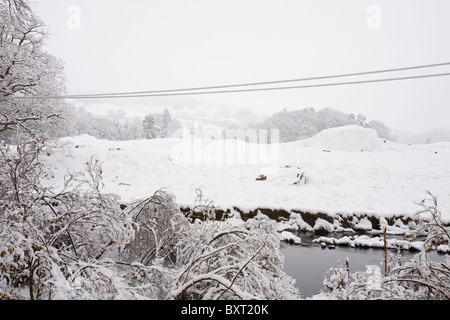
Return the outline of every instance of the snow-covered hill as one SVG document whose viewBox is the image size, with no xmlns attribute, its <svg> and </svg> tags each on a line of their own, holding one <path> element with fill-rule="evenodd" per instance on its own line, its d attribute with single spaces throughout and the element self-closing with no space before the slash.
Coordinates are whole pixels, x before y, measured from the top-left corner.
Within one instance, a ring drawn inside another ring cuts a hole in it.
<svg viewBox="0 0 450 320">
<path fill-rule="evenodd" d="M 307 140 L 275 145 L 269 150 L 266 145 L 256 145 L 241 141 L 223 140 L 164 139 L 129 141 L 103 141 L 86 135 L 61 139 L 66 146 L 45 160 L 54 174 L 46 182 L 58 186 L 65 172 L 82 170 L 86 161 L 94 154 L 103 163 L 104 191 L 116 193 L 125 201 L 152 195 L 157 189 L 165 188 L 176 195 L 178 203 L 182 205 L 192 205 L 196 196 L 195 189 L 200 188 L 207 199 L 213 200 L 217 207 L 229 208 L 234 206 L 247 210 L 258 208 L 296 209 L 313 213 L 320 212 L 330 214 L 373 214 L 381 216 L 410 215 L 420 209 L 416 203 L 425 198 L 425 189 L 436 195 L 445 220 L 450 222 L 450 142 L 425 145 L 405 145 L 379 139 L 373 130 L 355 126 L 349 126 L 326 130 Z M 217 162 L 217 155 L 225 157 L 236 150 L 270 154 L 269 161 Z M 189 158 L 196 161 L 178 161 L 181 153 L 189 151 L 204 158 Z M 261 175 L 266 175 L 266 180 L 256 180 Z M 216 155 L 213 161 L 205 156 Z M 302 174 L 306 179 L 298 179 Z"/>
</svg>

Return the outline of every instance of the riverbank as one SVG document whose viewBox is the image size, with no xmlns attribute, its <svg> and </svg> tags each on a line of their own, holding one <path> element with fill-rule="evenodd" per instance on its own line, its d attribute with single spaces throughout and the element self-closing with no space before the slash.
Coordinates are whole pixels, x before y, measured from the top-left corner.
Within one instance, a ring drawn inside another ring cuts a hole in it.
<svg viewBox="0 0 450 320">
<path fill-rule="evenodd" d="M 214 208 L 216 220 L 241 219 L 245 221 L 252 218 L 261 219 L 271 219 L 277 222 L 277 228 L 283 241 L 299 245 L 303 243 L 300 234 L 309 238 L 313 238 L 313 243 L 318 243 L 322 246 L 330 247 L 339 246 L 374 248 L 384 249 L 384 230 L 389 237 L 386 241 L 386 249 L 395 249 L 419 251 L 423 248 L 423 241 L 407 241 L 401 237 L 408 232 L 409 228 L 408 224 L 413 221 L 413 217 L 405 216 L 378 217 L 374 215 L 336 215 L 332 216 L 321 213 L 315 214 L 306 212 L 294 211 L 289 212 L 282 209 L 275 209 L 259 208 L 248 211 L 235 207 L 226 209 Z M 431 249 L 441 253 L 450 253 L 450 246 L 445 243 Z M 179 209 L 186 214 L 193 212 L 191 208 L 183 207 Z M 193 218 L 204 219 L 201 215 L 194 216 Z"/>
</svg>

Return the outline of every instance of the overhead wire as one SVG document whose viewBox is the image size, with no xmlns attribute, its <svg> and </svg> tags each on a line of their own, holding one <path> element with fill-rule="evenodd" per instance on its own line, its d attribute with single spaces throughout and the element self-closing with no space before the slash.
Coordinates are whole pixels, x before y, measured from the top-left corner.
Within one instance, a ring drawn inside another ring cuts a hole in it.
<svg viewBox="0 0 450 320">
<path fill-rule="evenodd" d="M 371 83 L 427 78 L 449 76 L 450 73 L 443 73 L 419 75 L 390 78 L 340 82 L 293 86 L 282 86 L 258 88 L 235 89 L 231 90 L 205 91 L 206 90 L 235 88 L 244 87 L 257 86 L 295 82 L 300 82 L 338 78 L 375 74 L 411 70 L 436 67 L 450 65 L 450 61 L 444 63 L 440 63 L 399 68 L 352 73 L 304 78 L 298 79 L 281 80 L 261 82 L 202 87 L 178 89 L 127 92 L 117 93 L 87 94 L 67 95 L 45 96 L 29 96 L 15 97 L 21 99 L 100 99 L 123 98 L 157 97 L 170 96 L 195 95 L 218 94 L 247 92 L 264 91 L 282 90 L 337 86 Z"/>
</svg>

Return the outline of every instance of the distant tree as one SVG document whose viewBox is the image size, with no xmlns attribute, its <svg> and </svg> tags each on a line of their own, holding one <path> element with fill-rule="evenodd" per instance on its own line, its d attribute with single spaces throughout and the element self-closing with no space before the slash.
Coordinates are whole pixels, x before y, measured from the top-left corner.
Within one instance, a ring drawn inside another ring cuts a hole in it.
<svg viewBox="0 0 450 320">
<path fill-rule="evenodd" d="M 68 128 L 70 123 L 66 121 L 71 115 L 71 110 L 63 100 L 56 99 L 29 99 L 35 96 L 58 95 L 65 92 L 65 84 L 62 62 L 44 51 L 44 43 L 47 33 L 42 22 L 32 11 L 26 1 L 20 0 L 0 0 L 0 19 L 1 23 L 0 36 L 0 101 L 1 105 L 0 114 L 0 135 L 8 135 L 8 131 L 17 130 L 36 136 L 49 135 Z M 28 99 L 17 99 L 26 96 Z"/>
<path fill-rule="evenodd" d="M 348 121 L 356 121 L 356 116 L 352 113 L 350 114 L 348 114 Z"/>
<path fill-rule="evenodd" d="M 154 115 L 148 114 L 143 121 L 142 125 L 143 127 L 144 132 L 147 139 L 154 139 L 159 137 L 160 129 L 157 124 L 153 116 Z"/>
<path fill-rule="evenodd" d="M 169 127 L 172 121 L 172 118 L 170 113 L 168 109 L 166 107 L 163 111 L 161 119 L 161 137 L 164 138 L 168 137 L 169 133 Z"/>
<path fill-rule="evenodd" d="M 287 142 L 300 140 L 309 138 L 326 129 L 350 125 L 358 125 L 375 129 L 382 138 L 389 138 L 389 129 L 380 121 L 375 120 L 368 122 L 365 116 L 361 114 L 356 115 L 352 114 L 346 114 L 338 110 L 330 108 L 325 108 L 316 112 L 313 108 L 308 108 L 300 110 L 287 111 L 286 107 L 283 111 L 274 114 L 264 121 L 254 126 L 259 129 L 279 129 L 281 142 Z"/>
<path fill-rule="evenodd" d="M 126 138 L 128 140 L 135 140 L 143 138 L 143 133 L 142 122 L 141 118 L 137 117 L 129 120 L 127 130 L 128 134 Z"/>
<path fill-rule="evenodd" d="M 358 114 L 356 118 L 356 119 L 359 124 L 360 125 L 364 127 L 368 126 L 367 125 L 366 122 L 367 118 L 363 115 L 362 114 Z"/>
<path fill-rule="evenodd" d="M 372 120 L 367 123 L 367 127 L 375 130 L 380 138 L 386 139 L 390 139 L 390 131 L 388 127 L 382 122 L 377 120 Z"/>
<path fill-rule="evenodd" d="M 280 133 L 280 142 L 286 142 L 300 140 L 314 135 L 317 131 L 317 116 L 315 110 L 309 107 L 308 109 L 289 111 L 285 109 L 282 111 L 276 113 L 266 120 L 257 125 L 257 128 L 270 129 L 279 129 Z"/>
<path fill-rule="evenodd" d="M 176 119 L 172 118 L 171 114 L 167 108 L 165 108 L 162 113 L 156 113 L 147 115 L 143 122 L 143 126 L 146 138 L 148 139 L 161 138 L 169 138 L 177 129 L 181 128 L 180 122 Z"/>
<path fill-rule="evenodd" d="M 358 124 L 354 115 L 353 114 L 349 115 L 342 112 L 338 110 L 330 108 L 325 108 L 317 112 L 318 120 L 319 124 L 318 125 L 318 132 L 326 129 L 343 126 L 347 125 Z"/>
<path fill-rule="evenodd" d="M 305 108 L 307 109 L 289 111 L 286 109 L 276 113 L 266 120 L 256 125 L 257 128 L 272 129 L 280 129 L 280 142 L 287 142 L 305 139 L 313 136 L 321 131 L 326 129 L 348 125 L 358 125 L 367 126 L 365 122 L 366 118 L 361 114 L 356 117 L 352 114 L 346 114 L 338 110 L 330 108 L 321 109 L 321 110 L 317 112 L 312 108 Z"/>
<path fill-rule="evenodd" d="M 87 134 L 100 139 L 104 139 L 121 141 L 128 140 L 136 140 L 144 137 L 142 118 L 137 117 L 130 119 L 123 118 L 121 119 L 112 119 L 108 117 L 96 117 L 92 114 L 88 112 L 82 107 L 76 109 L 75 115 L 73 121 L 73 130 L 71 131 L 71 135 L 76 135 Z"/>
<path fill-rule="evenodd" d="M 316 112 L 313 108 L 308 108 L 306 109 L 294 111 L 294 117 L 296 124 L 296 130 L 297 140 L 308 138 L 314 135 L 319 132 L 318 126 L 319 122 L 318 116 Z"/>
</svg>

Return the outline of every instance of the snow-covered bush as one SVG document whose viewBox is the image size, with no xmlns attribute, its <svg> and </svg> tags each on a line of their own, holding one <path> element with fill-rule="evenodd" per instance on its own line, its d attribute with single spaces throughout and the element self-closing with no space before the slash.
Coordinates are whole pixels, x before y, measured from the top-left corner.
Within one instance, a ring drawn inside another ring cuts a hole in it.
<svg viewBox="0 0 450 320">
<path fill-rule="evenodd" d="M 349 262 L 347 258 L 345 267 L 338 262 L 338 266 L 330 268 L 328 272 L 328 277 L 325 277 L 324 282 L 323 280 L 324 287 L 332 293 L 334 298 L 339 299 L 347 299 L 347 288 L 350 282 Z"/>
<path fill-rule="evenodd" d="M 124 252 L 125 260 L 136 269 L 138 265 L 130 261 L 136 260 L 141 266 L 139 270 L 141 277 L 146 279 L 146 285 L 153 287 L 154 297 L 160 299 L 291 299 L 300 297 L 299 291 L 294 287 L 294 280 L 282 271 L 284 259 L 279 250 L 280 237 L 275 227 L 275 222 L 268 220 L 259 221 L 252 219 L 237 224 L 225 221 L 216 221 L 212 202 L 204 199 L 202 191 L 198 190 L 194 208 L 186 217 L 174 202 L 174 196 L 167 192 L 159 191 L 149 199 L 140 202 L 130 210 L 137 228 L 135 241 Z"/>
<path fill-rule="evenodd" d="M 178 248 L 177 255 L 177 267 L 179 271 L 176 277 L 171 294 L 174 299 L 296 299 L 300 297 L 300 293 L 294 286 L 295 281 L 282 270 L 284 259 L 279 250 L 280 238 L 273 221 L 250 219 L 238 225 L 225 222 L 210 220 L 202 222 L 198 219 L 185 231 L 183 241 Z"/>
<path fill-rule="evenodd" d="M 51 151 L 40 140 L 23 140 L 21 144 L 14 147 L 3 144 L 0 148 L 0 164 L 1 168 L 0 183 L 0 245 L 0 272 L 3 286 L 0 290 L 6 296 L 16 296 L 33 299 L 44 299 L 60 296 L 59 289 L 72 287 L 71 274 L 80 268 L 81 261 L 99 261 L 110 254 L 123 248 L 130 243 L 134 235 L 132 224 L 124 212 L 122 212 L 115 196 L 101 193 L 98 188 L 98 184 L 87 185 L 77 180 L 75 175 L 69 175 L 65 181 L 63 189 L 57 192 L 44 187 L 40 184 L 40 177 L 44 169 L 39 160 L 42 156 L 51 156 Z M 101 175 L 101 169 L 92 164 L 89 167 L 100 171 L 90 173 L 93 182 L 97 180 L 96 175 Z M 65 298 L 76 297 L 81 290 L 76 290 Z M 87 273 L 80 272 L 78 281 Z M 93 288 L 86 288 L 87 293 Z"/>
<path fill-rule="evenodd" d="M 179 208 L 176 204 L 174 195 L 166 191 L 158 190 L 152 197 L 137 202 L 130 205 L 131 209 L 128 212 L 134 223 L 136 228 L 135 236 L 131 245 L 121 253 L 122 257 L 128 262 L 136 261 L 144 265 L 149 265 L 153 261 L 164 260 L 170 260 L 172 250 L 177 240 L 177 225 L 175 221 L 180 218 Z"/>
<path fill-rule="evenodd" d="M 68 173 L 60 190 L 43 187 L 40 180 L 46 169 L 40 161 L 41 157 L 52 156 L 52 149 L 40 140 L 22 140 L 18 146 L 0 145 L 0 297 L 7 299 L 190 299 L 292 299 L 300 296 L 292 278 L 283 272 L 283 257 L 279 251 L 280 237 L 275 227 L 275 222 L 267 219 L 259 221 L 252 219 L 238 224 L 224 221 L 216 221 L 213 207 L 210 201 L 204 200 L 202 193 L 198 191 L 194 212 L 200 213 L 204 221 L 183 215 L 170 192 L 159 190 L 149 198 L 127 204 L 120 203 L 118 195 L 102 193 L 102 162 L 94 157 L 87 161 L 84 172 Z"/>
<path fill-rule="evenodd" d="M 450 243 L 450 228 L 445 226 L 441 218 L 441 213 L 438 206 L 437 198 L 427 191 L 427 197 L 418 204 L 422 209 L 416 214 L 416 218 L 409 225 L 409 231 L 406 235 L 407 239 L 411 241 L 421 237 L 425 237 L 421 252 L 412 259 L 406 259 L 400 255 L 394 264 L 390 266 L 390 272 L 386 282 L 389 289 L 389 297 L 397 298 L 416 299 L 450 299 L 450 258 L 447 254 L 440 262 L 431 260 L 428 255 L 428 251 L 436 246 Z"/>
<path fill-rule="evenodd" d="M 427 252 L 435 246 L 450 242 L 450 228 L 446 227 L 441 218 L 441 213 L 439 209 L 437 199 L 434 195 L 427 191 L 427 198 L 423 199 L 421 202 L 417 203 L 422 209 L 416 213 L 416 217 L 409 225 L 409 230 L 406 235 L 406 238 L 411 241 L 415 240 L 420 237 L 425 237 L 424 248 Z"/>
<path fill-rule="evenodd" d="M 377 299 L 379 299 L 381 295 L 381 286 L 383 278 L 379 266 L 367 266 L 366 271 L 359 271 L 354 273 L 350 273 L 350 263 L 348 257 L 345 262 L 345 266 L 342 266 L 338 261 L 338 265 L 329 269 L 327 278 L 326 276 L 323 283 L 327 293 L 322 292 L 322 295 L 329 299 L 346 300 Z"/>
</svg>

